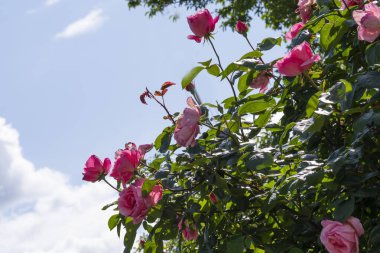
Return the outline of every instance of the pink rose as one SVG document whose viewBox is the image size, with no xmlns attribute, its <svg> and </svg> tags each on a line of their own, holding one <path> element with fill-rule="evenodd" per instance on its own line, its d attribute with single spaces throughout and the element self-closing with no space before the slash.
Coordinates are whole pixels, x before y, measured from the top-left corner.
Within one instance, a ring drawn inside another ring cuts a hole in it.
<svg viewBox="0 0 380 253">
<path fill-rule="evenodd" d="M 246 34 L 248 30 L 248 28 L 246 24 L 247 23 L 241 22 L 243 21 L 238 21 L 236 25 L 236 29 L 239 34 Z"/>
<path fill-rule="evenodd" d="M 142 192 L 142 187 L 145 179 L 137 179 L 135 183 L 131 185 L 127 188 L 122 191 L 119 195 L 118 206 L 119 212 L 124 216 L 133 218 L 133 223 L 136 224 L 140 223 L 145 217 L 149 211 L 152 206 L 157 205 L 158 201 L 162 198 L 162 189 L 160 185 L 155 185 L 150 193 L 147 197 L 143 197 Z"/>
<path fill-rule="evenodd" d="M 262 71 L 252 82 L 250 85 L 250 87 L 255 89 L 256 88 L 260 88 L 259 93 L 264 93 L 267 89 L 268 83 L 269 85 L 270 77 L 268 76 L 268 72 L 270 71 Z"/>
<path fill-rule="evenodd" d="M 202 37 L 208 36 L 211 32 L 213 32 L 215 28 L 215 24 L 218 22 L 219 16 L 213 18 L 210 13 L 206 8 L 205 10 L 199 11 L 193 15 L 187 17 L 188 23 L 192 32 L 194 33 L 194 35 L 190 35 L 186 38 L 193 40 L 194 40 L 199 43 L 201 42 Z"/>
<path fill-rule="evenodd" d="M 325 220 L 321 222 L 323 228 L 321 232 L 320 239 L 322 243 L 326 248 L 329 253 L 359 253 L 359 237 L 364 234 L 364 230 L 360 220 L 354 217 L 349 217 L 345 223 L 342 223 L 337 221 Z"/>
<path fill-rule="evenodd" d="M 129 180 L 133 177 L 134 173 L 138 166 L 141 160 L 147 151 L 151 148 L 151 144 L 140 145 L 138 149 L 136 149 L 136 145 L 133 143 L 129 143 L 125 145 L 125 149 L 116 151 L 115 156 L 116 161 L 115 161 L 113 169 L 110 175 L 116 180 L 121 181 L 124 187 Z"/>
<path fill-rule="evenodd" d="M 282 75 L 289 76 L 296 76 L 307 70 L 312 67 L 314 63 L 320 60 L 320 56 L 317 54 L 314 55 L 308 42 L 306 41 L 295 47 L 286 55 L 274 65 Z"/>
<path fill-rule="evenodd" d="M 88 181 L 91 182 L 95 182 L 99 180 L 102 176 L 107 175 L 109 171 L 111 166 L 111 162 L 109 158 L 105 158 L 103 164 L 102 162 L 97 156 L 93 155 L 91 155 L 89 159 L 86 162 L 83 174 L 83 176 L 82 180 Z"/>
<path fill-rule="evenodd" d="M 174 138 L 177 142 L 177 144 L 183 147 L 195 146 L 196 143 L 195 138 L 200 131 L 199 125 L 198 125 L 201 114 L 200 108 L 196 105 L 193 99 L 190 97 L 186 100 L 189 107 L 185 109 L 182 115 L 178 119 L 174 133 Z"/>
<path fill-rule="evenodd" d="M 346 9 L 346 4 L 347 6 L 348 7 L 349 7 L 357 5 L 360 5 L 365 1 L 361 0 L 340 0 L 341 4 L 341 9 Z"/>
<path fill-rule="evenodd" d="M 285 36 L 286 40 L 290 41 L 297 36 L 299 32 L 304 26 L 305 25 L 301 22 L 294 24 L 286 34 Z"/>
<path fill-rule="evenodd" d="M 358 25 L 358 36 L 359 40 L 363 40 L 368 42 L 372 42 L 375 41 L 380 34 L 380 9 L 377 5 L 376 3 L 369 3 L 364 6 L 364 10 L 359 10 L 353 11 L 353 17 L 355 21 Z"/>
<path fill-rule="evenodd" d="M 312 7 L 315 3 L 316 5 L 316 0 L 299 0 L 298 3 L 298 9 L 295 11 L 298 12 L 303 22 L 304 23 L 305 23 L 310 19 L 312 12 Z"/>
<path fill-rule="evenodd" d="M 181 232 L 182 229 L 182 234 L 185 240 L 196 240 L 198 236 L 198 231 L 196 225 L 192 223 L 190 224 L 186 219 L 185 221 L 181 220 L 178 225 L 178 228 Z M 184 227 L 183 228 L 183 223 L 186 226 Z"/>
</svg>

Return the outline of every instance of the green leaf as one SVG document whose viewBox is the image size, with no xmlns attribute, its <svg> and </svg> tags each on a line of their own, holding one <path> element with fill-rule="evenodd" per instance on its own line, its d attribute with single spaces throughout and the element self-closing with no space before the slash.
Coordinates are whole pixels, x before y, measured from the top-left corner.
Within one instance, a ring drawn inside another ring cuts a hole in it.
<svg viewBox="0 0 380 253">
<path fill-rule="evenodd" d="M 215 65 L 212 65 L 207 68 L 207 72 L 212 75 L 215 76 L 219 76 L 220 74 L 220 70 L 218 66 L 219 65 L 213 64 Z"/>
<path fill-rule="evenodd" d="M 290 249 L 287 253 L 304 253 L 304 251 L 299 248 L 294 247 Z"/>
<path fill-rule="evenodd" d="M 366 60 L 369 66 L 372 66 L 376 64 L 380 64 L 380 43 L 378 42 L 374 43 L 373 43 L 368 46 L 367 47 L 365 53 Z"/>
<path fill-rule="evenodd" d="M 240 93 L 244 91 L 248 88 L 250 83 L 252 80 L 252 74 L 253 73 L 249 72 L 243 75 L 239 78 L 238 87 L 238 89 Z"/>
<path fill-rule="evenodd" d="M 236 65 L 247 67 L 253 69 L 256 67 L 256 66 L 260 61 L 256 59 L 244 59 L 234 62 Z"/>
<path fill-rule="evenodd" d="M 268 101 L 262 100 L 253 100 L 255 101 L 250 101 L 242 105 L 239 109 L 238 114 L 241 115 L 249 113 L 253 114 L 267 110 L 268 108 L 272 108 L 275 104 L 275 101 L 273 100 Z"/>
<path fill-rule="evenodd" d="M 124 253 L 130 253 L 133 247 L 134 242 L 136 237 L 136 233 L 141 223 L 135 225 L 134 223 L 133 225 L 133 220 L 131 217 L 127 217 L 125 223 L 126 233 L 124 239 L 124 247 L 125 245 Z"/>
<path fill-rule="evenodd" d="M 239 66 L 234 63 L 229 64 L 227 67 L 226 67 L 224 71 L 221 72 L 222 79 L 226 78 L 228 75 L 235 71 L 239 69 Z"/>
<path fill-rule="evenodd" d="M 367 73 L 358 77 L 357 82 L 357 87 L 360 88 L 380 88 L 380 73 L 375 71 L 371 71 Z"/>
<path fill-rule="evenodd" d="M 102 210 L 106 210 L 110 207 L 116 205 L 117 205 L 117 201 L 115 201 L 102 207 Z"/>
<path fill-rule="evenodd" d="M 183 78 L 181 84 L 183 89 L 194 80 L 194 79 L 201 71 L 205 69 L 205 67 L 201 66 L 197 66 L 190 70 Z"/>
<path fill-rule="evenodd" d="M 246 167 L 250 170 L 258 170 L 266 168 L 272 166 L 274 160 L 272 154 L 265 152 L 258 152 L 250 156 L 246 163 Z"/>
<path fill-rule="evenodd" d="M 240 235 L 236 235 L 228 239 L 227 240 L 227 249 L 226 253 L 234 253 L 243 252 L 245 247 L 244 245 L 245 237 L 246 236 Z"/>
<path fill-rule="evenodd" d="M 253 58 L 261 58 L 259 57 L 263 56 L 263 52 L 262 54 L 259 50 L 255 50 L 250 52 L 249 52 L 242 56 L 240 59 Z"/>
<path fill-rule="evenodd" d="M 116 215 L 112 215 L 109 219 L 108 222 L 108 226 L 110 230 L 110 231 L 114 229 L 118 224 L 120 220 L 120 218 L 121 218 L 119 214 L 114 214 Z"/>
<path fill-rule="evenodd" d="M 212 63 L 212 59 L 209 59 L 209 60 L 202 62 L 198 62 L 198 63 L 207 68 L 208 66 L 209 68 L 211 61 Z"/>
<path fill-rule="evenodd" d="M 319 97 L 322 92 L 321 91 L 316 93 L 309 99 L 309 100 L 306 107 L 306 115 L 307 117 L 311 117 L 314 112 L 318 106 L 319 102 Z"/>
<path fill-rule="evenodd" d="M 166 127 L 163 131 L 156 139 L 154 143 L 155 149 L 162 153 L 165 153 L 168 149 L 169 148 L 172 136 L 173 127 Z"/>
<path fill-rule="evenodd" d="M 320 40 L 322 48 L 327 51 L 336 46 L 341 40 L 344 34 L 348 31 L 349 27 L 344 22 L 346 19 L 337 15 L 332 15 L 325 18 L 328 22 L 324 24 L 323 28 L 321 29 L 320 36 Z"/>
<path fill-rule="evenodd" d="M 254 122 L 254 125 L 258 127 L 260 127 L 260 128 L 265 126 L 269 120 L 270 119 L 272 110 L 271 109 L 267 109 L 264 113 L 259 116 Z"/>
<path fill-rule="evenodd" d="M 292 122 L 288 124 L 285 128 L 281 136 L 279 141 L 279 145 L 282 146 L 285 140 L 287 139 L 288 133 L 296 124 L 295 122 Z"/>
<path fill-rule="evenodd" d="M 143 197 L 147 197 L 152 190 L 155 185 L 156 185 L 156 181 L 154 180 L 152 180 L 146 179 L 143 184 L 142 189 L 142 193 Z"/>
<path fill-rule="evenodd" d="M 258 50 L 262 51 L 266 51 L 271 49 L 278 44 L 280 47 L 282 40 L 281 38 L 274 39 L 276 38 L 267 37 L 269 38 L 265 38 L 262 42 L 258 44 Z"/>
<path fill-rule="evenodd" d="M 334 217 L 335 219 L 342 222 L 346 221 L 347 218 L 351 216 L 355 208 L 355 200 L 354 198 L 350 198 L 347 200 L 339 201 L 335 204 L 335 208 Z"/>
</svg>

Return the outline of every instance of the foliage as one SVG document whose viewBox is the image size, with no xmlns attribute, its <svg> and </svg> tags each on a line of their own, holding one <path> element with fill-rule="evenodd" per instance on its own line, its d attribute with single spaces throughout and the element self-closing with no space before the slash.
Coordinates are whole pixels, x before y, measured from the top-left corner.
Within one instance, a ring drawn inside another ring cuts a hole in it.
<svg viewBox="0 0 380 253">
<path fill-rule="evenodd" d="M 267 38 L 254 49 L 223 68 L 218 61 L 201 62 L 185 76 L 182 86 L 191 92 L 201 109 L 202 115 L 199 120 L 202 130 L 196 141 L 196 145 L 182 148 L 172 141 L 179 115 L 170 113 L 164 102 L 147 90 L 148 98 L 158 101 L 165 111 L 172 124 L 164 129 L 154 142 L 156 157 L 148 162 L 142 161 L 135 175 L 156 181 L 164 189 L 163 196 L 158 205 L 151 209 L 146 218 L 141 224 L 133 225 L 131 218 L 120 215 L 117 209 L 115 215 L 110 218 L 109 227 L 124 231 L 126 249 L 128 253 L 135 238 L 137 227 L 142 226 L 148 233 L 144 246 L 144 253 L 163 252 L 165 247 L 171 252 L 259 252 L 278 253 L 326 252 L 319 239 L 322 228 L 321 221 L 326 219 L 344 222 L 351 216 L 358 217 L 366 231 L 360 239 L 360 252 L 380 252 L 380 75 L 379 71 L 380 51 L 379 42 L 370 43 L 358 40 L 357 27 L 352 19 L 352 13 L 358 6 L 343 10 L 337 8 L 337 2 L 326 0 L 313 7 L 315 13 L 303 30 L 291 43 L 291 48 L 307 40 L 322 59 L 310 69 L 295 77 L 288 77 L 270 72 L 275 62 L 264 63 L 261 58 L 263 53 L 282 42 L 277 38 Z M 217 104 L 201 103 L 195 88 L 186 86 L 200 73 L 209 73 L 230 86 L 234 95 Z M 265 93 L 254 93 L 249 84 L 264 70 L 274 80 L 271 89 Z M 184 240 L 177 225 L 185 219 L 199 234 L 196 240 Z M 138 5 L 141 1 L 129 1 L 131 6 Z M 200 1 L 196 7 L 202 7 L 206 1 Z M 207 40 L 213 47 L 211 36 Z"/>
<path fill-rule="evenodd" d="M 279 29 L 289 26 L 295 22 L 296 18 L 294 11 L 297 7 L 296 1 L 282 0 L 269 1 L 267 0 L 241 0 L 237 1 L 227 0 L 182 0 L 178 1 L 172 0 L 127 0 L 129 8 L 135 8 L 139 6 L 144 6 L 148 8 L 147 16 L 152 17 L 169 9 L 173 6 L 183 6 L 189 9 L 197 10 L 202 9 L 210 5 L 216 6 L 215 11 L 224 19 L 223 26 L 226 27 L 234 28 L 238 20 L 248 22 L 252 20 L 252 15 L 257 15 L 261 16 L 268 26 L 274 29 Z M 175 13 L 170 17 L 174 20 L 178 18 Z"/>
</svg>

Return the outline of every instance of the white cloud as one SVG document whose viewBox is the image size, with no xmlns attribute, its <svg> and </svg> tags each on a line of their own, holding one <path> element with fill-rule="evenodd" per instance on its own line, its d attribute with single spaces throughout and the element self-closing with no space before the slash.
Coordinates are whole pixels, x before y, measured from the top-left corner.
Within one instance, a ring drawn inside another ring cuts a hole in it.
<svg viewBox="0 0 380 253">
<path fill-rule="evenodd" d="M 4 119 L 0 117 L 0 233 L 0 246 L 1 252 L 23 253 L 90 253 L 123 252 L 122 240 L 118 238 L 115 231 L 109 232 L 107 225 L 108 217 L 113 214 L 113 210 L 105 211 L 100 210 L 103 205 L 111 202 L 117 198 L 117 193 L 102 183 L 87 183 L 80 186 L 71 185 L 68 180 L 62 173 L 48 168 L 36 169 L 33 164 L 24 158 L 21 151 L 18 132 L 6 123 Z"/>
<path fill-rule="evenodd" d="M 45 3 L 45 5 L 50 6 L 51 6 L 60 2 L 62 0 L 46 0 Z"/>
<path fill-rule="evenodd" d="M 102 9 L 96 9 L 87 14 L 86 16 L 68 25 L 62 32 L 59 33 L 54 37 L 59 38 L 70 38 L 88 33 L 93 32 L 94 32 L 100 28 L 103 24 L 105 20 Z"/>
</svg>

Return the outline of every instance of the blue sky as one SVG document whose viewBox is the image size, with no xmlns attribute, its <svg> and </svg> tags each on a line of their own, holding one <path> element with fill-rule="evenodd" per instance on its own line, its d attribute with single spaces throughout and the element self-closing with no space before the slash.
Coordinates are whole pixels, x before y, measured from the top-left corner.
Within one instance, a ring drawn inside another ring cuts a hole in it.
<svg viewBox="0 0 380 253">
<path fill-rule="evenodd" d="M 158 89 L 163 82 L 169 80 L 179 83 L 183 75 L 199 61 L 206 60 L 214 56 L 207 44 L 198 44 L 185 38 L 190 33 L 185 17 L 193 11 L 171 10 L 171 14 L 177 11 L 181 18 L 175 24 L 165 16 L 159 16 L 149 20 L 144 14 L 146 10 L 140 8 L 129 11 L 126 2 L 122 0 L 92 1 L 50 0 L 51 6 L 41 1 L 1 1 L 0 6 L 0 29 L 3 33 L 0 66 L 2 70 L 0 81 L 2 87 L 0 95 L 0 115 L 5 118 L 20 132 L 24 155 L 38 166 L 47 166 L 69 174 L 74 182 L 79 182 L 83 163 L 91 153 L 95 153 L 101 156 L 112 156 L 114 151 L 128 141 L 133 141 L 138 144 L 151 142 L 167 123 L 162 120 L 162 111 L 153 104 L 146 106 L 141 104 L 138 99 L 145 86 Z M 233 61 L 250 49 L 238 34 L 216 29 L 215 42 L 224 63 Z M 211 78 L 204 74 L 197 79 L 196 83 L 205 100 L 212 102 L 231 95 L 227 84 L 218 82 L 216 78 Z M 88 30 L 68 37 L 58 36 L 71 24 L 92 14 L 97 16 L 88 22 L 96 23 L 92 29 L 90 24 Z M 185 106 L 186 93 L 178 87 L 170 90 L 167 100 L 173 111 L 182 111 Z M 263 30 L 263 23 L 256 19 L 251 25 L 250 37 L 255 44 L 267 36 L 276 36 L 280 34 Z M 283 50 L 279 49 L 271 53 L 271 57 L 281 57 Z"/>
<path fill-rule="evenodd" d="M 169 122 L 164 121 L 161 109 L 152 102 L 147 106 L 140 103 L 139 97 L 146 85 L 153 91 L 169 80 L 179 84 L 167 93 L 166 101 L 172 112 L 184 110 L 188 94 L 180 89 L 180 82 L 184 74 L 199 62 L 215 58 L 209 45 L 188 40 L 186 36 L 191 34 L 186 21 L 186 16 L 194 12 L 181 9 L 171 9 L 170 14 L 179 13 L 180 19 L 175 23 L 171 22 L 166 15 L 148 19 L 143 8 L 129 10 L 124 0 L 88 0 L 84 1 L 62 0 L 0 1 L 0 30 L 2 34 L 0 66 L 0 200 L 2 204 L 0 211 L 0 227 L 7 227 L 6 231 L 23 223 L 33 232 L 37 226 L 40 231 L 18 248 L 12 248 L 11 242 L 24 235 L 18 230 L 12 235 L 12 239 L 0 240 L 0 249 L 10 249 L 14 252 L 62 252 L 52 236 L 39 250 L 34 247 L 49 234 L 49 226 L 54 226 L 54 213 L 68 216 L 67 225 L 57 232 L 56 236 L 63 239 L 62 246 L 66 252 L 92 252 L 93 239 L 98 241 L 97 252 L 114 252 L 118 248 L 105 243 L 117 236 L 107 231 L 105 214 L 98 209 L 107 201 L 117 199 L 115 194 L 93 184 L 86 184 L 81 181 L 83 165 L 91 154 L 113 158 L 114 151 L 124 146 L 126 142 L 133 141 L 137 144 L 152 143 L 154 139 Z M 228 31 L 224 32 L 216 27 L 215 43 L 224 64 L 237 59 L 250 49 L 240 35 Z M 220 101 L 230 95 L 230 86 L 202 73 L 195 81 L 204 102 Z M 264 29 L 264 23 L 256 18 L 251 24 L 249 36 L 254 45 L 266 37 L 279 37 L 280 33 Z M 66 232 L 74 228 L 69 221 L 91 227 L 80 232 L 75 228 L 77 236 L 88 240 L 88 245 L 66 236 Z M 83 208 L 81 198 L 85 198 L 92 213 L 86 219 L 97 220 L 97 225 L 93 224 L 78 214 Z M 285 50 L 277 47 L 263 58 L 272 59 L 281 57 Z M 28 217 L 36 222 L 24 223 Z M 0 234 L 0 238 L 12 234 Z"/>
</svg>

